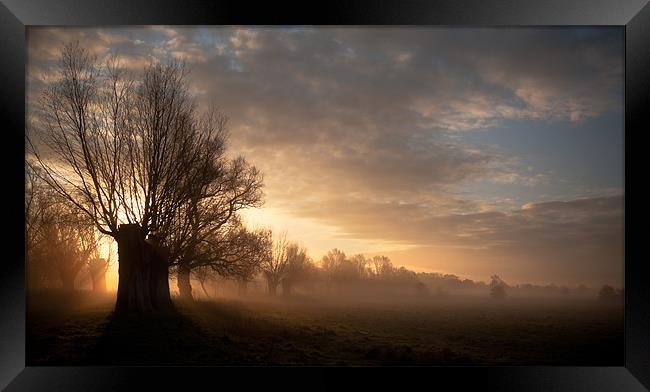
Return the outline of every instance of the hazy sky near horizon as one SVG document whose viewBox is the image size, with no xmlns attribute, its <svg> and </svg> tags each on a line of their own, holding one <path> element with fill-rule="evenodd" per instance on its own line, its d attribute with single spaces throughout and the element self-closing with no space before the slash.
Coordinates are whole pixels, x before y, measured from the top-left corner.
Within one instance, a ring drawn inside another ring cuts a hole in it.
<svg viewBox="0 0 650 392">
<path fill-rule="evenodd" d="M 76 40 L 101 58 L 112 52 L 119 55 L 124 66 L 136 73 L 152 61 L 184 60 L 190 68 L 189 83 L 200 109 L 215 104 L 229 117 L 230 152 L 243 155 L 265 173 L 265 207 L 245 214 L 248 224 L 270 226 L 303 243 L 316 261 L 334 246 L 348 253 L 388 254 L 395 264 L 421 271 L 439 271 L 482 280 L 497 272 L 508 283 L 623 284 L 624 155 L 623 98 L 624 32 L 622 28 L 389 28 L 315 27 L 267 28 L 153 26 L 136 28 L 64 28 L 32 27 L 28 28 L 27 111 L 30 116 L 46 75 L 56 62 L 63 43 Z"/>
</svg>

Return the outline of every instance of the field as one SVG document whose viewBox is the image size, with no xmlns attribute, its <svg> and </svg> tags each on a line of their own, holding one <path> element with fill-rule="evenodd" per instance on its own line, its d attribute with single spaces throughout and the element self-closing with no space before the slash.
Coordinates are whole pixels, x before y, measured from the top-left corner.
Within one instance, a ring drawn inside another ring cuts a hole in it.
<svg viewBox="0 0 650 392">
<path fill-rule="evenodd" d="M 400 365 L 623 365 L 623 309 L 586 300 L 557 302 L 517 299 L 493 300 L 488 298 L 431 300 L 408 304 L 345 303 L 304 298 L 272 301 L 260 299 L 243 302 L 235 300 L 200 301 L 190 304 L 175 302 L 176 311 L 145 317 L 113 317 L 113 297 L 94 297 L 87 294 L 50 292 L 28 294 L 27 337 L 27 366 L 54 365 L 304 365 L 351 366 Z"/>
</svg>

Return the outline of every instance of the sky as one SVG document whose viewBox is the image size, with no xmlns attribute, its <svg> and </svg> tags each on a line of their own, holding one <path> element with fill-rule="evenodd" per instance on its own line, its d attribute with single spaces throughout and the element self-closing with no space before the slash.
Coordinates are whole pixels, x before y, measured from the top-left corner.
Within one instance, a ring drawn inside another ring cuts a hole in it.
<svg viewBox="0 0 650 392">
<path fill-rule="evenodd" d="M 116 53 L 125 67 L 135 73 L 151 62 L 183 60 L 191 71 L 188 83 L 201 111 L 215 105 L 229 117 L 229 154 L 242 155 L 264 173 L 265 206 L 243 213 L 249 226 L 268 226 L 303 244 L 316 261 L 334 247 L 349 254 L 388 255 L 394 263 L 418 271 L 450 273 L 482 281 L 497 273 L 508 283 L 623 285 L 624 159 L 623 97 L 624 29 L 617 27 L 579 28 L 289 27 L 218 27 L 148 26 L 144 27 L 68 28 L 28 27 L 27 117 L 34 116 L 34 105 L 64 43 L 77 40 L 100 58 Z"/>
</svg>

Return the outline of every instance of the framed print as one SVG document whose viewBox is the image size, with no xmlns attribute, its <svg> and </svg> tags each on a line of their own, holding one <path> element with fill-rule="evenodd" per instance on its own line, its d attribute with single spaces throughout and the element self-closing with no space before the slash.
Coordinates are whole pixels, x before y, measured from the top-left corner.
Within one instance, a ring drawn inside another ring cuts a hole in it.
<svg viewBox="0 0 650 392">
<path fill-rule="evenodd" d="M 311 387 L 295 380 L 295 372 L 315 372 L 313 383 L 339 385 L 330 375 L 378 370 L 361 378 L 383 384 L 499 390 L 642 391 L 650 388 L 650 306 L 642 245 L 643 226 L 643 133 L 647 129 L 650 11 L 647 1 L 601 2 L 358 2 L 288 6 L 196 1 L 58 2 L 2 0 L 2 83 L 7 249 L 2 288 L 1 385 L 8 390 L 166 390 L 255 383 L 264 388 Z"/>
</svg>

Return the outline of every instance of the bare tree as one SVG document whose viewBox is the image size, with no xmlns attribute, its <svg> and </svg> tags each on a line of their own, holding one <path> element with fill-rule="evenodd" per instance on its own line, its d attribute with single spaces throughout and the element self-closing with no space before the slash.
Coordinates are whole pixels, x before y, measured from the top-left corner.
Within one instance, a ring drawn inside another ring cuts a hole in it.
<svg viewBox="0 0 650 392">
<path fill-rule="evenodd" d="M 259 229 L 254 231 L 255 235 L 256 251 L 254 257 L 239 265 L 235 273 L 231 275 L 237 282 L 239 296 L 247 296 L 249 283 L 254 280 L 261 270 L 261 265 L 267 256 L 267 250 L 270 248 L 272 239 L 271 234 L 268 230 Z"/>
<path fill-rule="evenodd" d="M 229 268 L 225 268 L 225 263 L 233 263 L 230 269 L 236 269 L 247 263 L 243 259 L 248 256 L 248 263 L 260 259 L 255 254 L 255 250 L 259 248 L 258 239 L 254 233 L 246 230 L 241 223 L 238 212 L 245 208 L 261 206 L 262 202 L 262 176 L 256 168 L 248 164 L 242 156 L 228 162 L 222 153 L 215 154 L 203 170 L 202 176 L 211 180 L 194 189 L 194 194 L 181 208 L 172 223 L 168 242 L 171 253 L 171 265 L 176 267 L 178 287 L 181 298 L 191 299 L 190 274 L 193 268 L 211 265 L 213 269 L 229 273 Z M 226 135 L 221 133 L 221 147 L 225 143 Z"/>
<path fill-rule="evenodd" d="M 45 252 L 47 248 L 43 245 L 46 238 L 46 230 L 48 226 L 53 220 L 51 206 L 54 200 L 52 192 L 47 187 L 37 174 L 38 169 L 30 165 L 26 165 L 25 202 L 25 247 L 27 278 L 27 284 L 29 288 L 43 287 L 51 285 L 53 281 L 58 280 L 55 276 L 56 272 L 53 264 L 48 262 Z"/>
<path fill-rule="evenodd" d="M 492 275 L 490 285 L 490 297 L 497 299 L 502 299 L 506 297 L 506 290 L 507 284 L 497 275 Z"/>
<path fill-rule="evenodd" d="M 335 248 L 328 252 L 322 259 L 321 263 L 321 267 L 325 274 L 327 281 L 331 284 L 335 280 L 342 265 L 345 261 L 346 257 L 345 253 Z"/>
<path fill-rule="evenodd" d="M 289 243 L 286 232 L 282 232 L 273 239 L 273 241 L 267 244 L 267 249 L 266 256 L 260 266 L 262 272 L 267 282 L 268 292 L 270 296 L 275 296 L 277 292 L 277 288 L 280 283 L 286 276 L 288 265 L 288 253 Z"/>
<path fill-rule="evenodd" d="M 43 239 L 42 231 L 44 222 L 48 219 L 46 213 L 52 200 L 48 196 L 46 186 L 35 171 L 39 170 L 30 165 L 26 165 L 25 170 L 26 175 L 25 190 L 25 247 L 28 257 Z"/>
<path fill-rule="evenodd" d="M 95 228 L 85 215 L 81 214 L 64 200 L 58 198 L 53 194 L 49 194 L 50 198 L 45 205 L 36 209 L 41 213 L 37 237 L 35 231 L 31 232 L 36 238 L 35 243 L 29 247 L 28 264 L 34 267 L 29 269 L 30 274 L 50 273 L 50 283 L 54 275 L 65 290 L 73 290 L 75 286 L 75 280 L 78 274 L 95 251 L 97 246 L 95 239 Z M 33 199 L 34 207 L 37 202 Z M 32 226 L 30 230 L 35 230 Z"/>
<path fill-rule="evenodd" d="M 260 263 L 256 265 L 252 263 L 248 263 L 247 268 L 242 268 L 237 275 L 233 276 L 237 282 L 239 296 L 243 296 L 247 295 L 248 291 L 248 286 L 250 282 L 254 280 L 260 269 L 261 259 Z"/>
<path fill-rule="evenodd" d="M 193 274 L 196 279 L 199 283 L 202 290 L 206 298 L 210 298 L 211 297 L 207 290 L 205 286 L 206 283 L 211 282 L 214 284 L 216 283 L 218 275 L 213 269 L 208 266 L 200 266 L 202 267 L 197 267 L 193 269 Z"/>
<path fill-rule="evenodd" d="M 391 261 L 388 257 L 384 256 L 374 256 L 371 260 L 372 267 L 375 277 L 382 278 L 386 278 L 390 277 L 393 273 L 394 268 Z"/>
<path fill-rule="evenodd" d="M 623 299 L 623 291 L 614 289 L 611 285 L 603 285 L 598 293 L 598 297 L 600 301 L 605 302 L 614 302 L 619 301 Z"/>
<path fill-rule="evenodd" d="M 112 247 L 109 246 L 106 257 L 100 257 L 99 248 L 99 244 L 102 239 L 101 237 L 97 237 L 97 241 L 98 245 L 95 252 L 94 251 L 87 264 L 91 280 L 93 292 L 101 294 L 107 292 L 106 278 L 106 274 L 113 263 L 113 254 Z"/>
<path fill-rule="evenodd" d="M 282 287 L 282 292 L 284 296 L 290 296 L 294 285 L 302 280 L 306 279 L 313 270 L 314 266 L 312 261 L 308 256 L 305 248 L 296 243 L 291 243 L 287 245 L 286 256 L 287 263 L 284 276 L 281 281 Z"/>
<path fill-rule="evenodd" d="M 151 64 L 138 79 L 126 73 L 115 56 L 101 64 L 77 43 L 65 45 L 55 79 L 43 93 L 39 108 L 40 120 L 34 124 L 28 138 L 31 156 L 43 173 L 42 178 L 54 189 L 87 216 L 100 232 L 114 238 L 118 244 L 119 278 L 116 311 L 149 311 L 169 306 L 168 268 L 172 254 L 167 243 L 175 223 L 192 198 L 201 198 L 215 187 L 214 176 L 205 174 L 215 166 L 211 163 L 221 151 L 220 117 L 211 115 L 199 116 L 189 95 L 186 80 L 187 70 L 179 63 Z"/>
<path fill-rule="evenodd" d="M 270 235 L 265 230 L 248 230 L 239 219 L 233 219 L 226 224 L 220 226 L 218 230 L 212 232 L 207 236 L 202 236 L 200 241 L 192 249 L 191 258 L 187 253 L 178 265 L 178 282 L 179 292 L 184 299 L 191 299 L 191 293 L 190 272 L 200 268 L 204 273 L 206 269 L 212 270 L 216 275 L 227 278 L 233 278 L 246 277 L 255 272 L 266 257 Z"/>
<path fill-rule="evenodd" d="M 358 254 L 351 257 L 349 261 L 350 261 L 359 279 L 363 279 L 367 276 L 368 270 L 367 266 L 370 260 L 366 259 L 364 255 Z"/>
<path fill-rule="evenodd" d="M 345 253 L 337 249 L 333 249 L 324 256 L 321 263 L 322 268 L 325 273 L 329 283 L 335 283 L 339 284 L 345 282 L 349 283 L 350 282 L 362 280 L 366 277 L 367 273 L 366 265 L 368 262 L 363 255 L 358 254 L 350 258 L 346 257 Z"/>
</svg>

